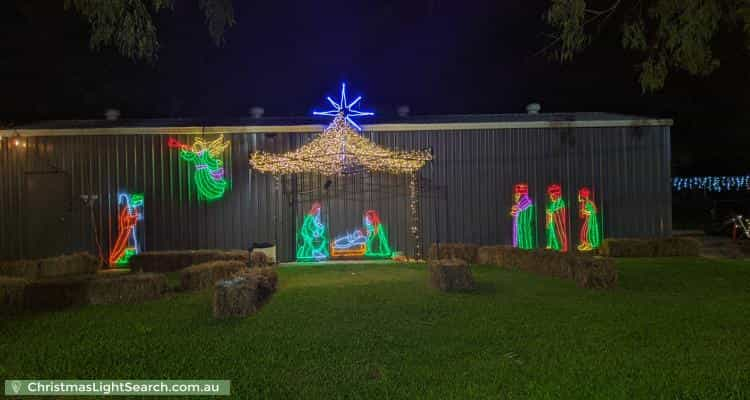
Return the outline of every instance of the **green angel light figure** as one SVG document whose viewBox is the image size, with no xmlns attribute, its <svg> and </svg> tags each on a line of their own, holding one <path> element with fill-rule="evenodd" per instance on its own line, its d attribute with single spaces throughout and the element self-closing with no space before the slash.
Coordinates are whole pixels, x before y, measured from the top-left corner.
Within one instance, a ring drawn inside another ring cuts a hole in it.
<svg viewBox="0 0 750 400">
<path fill-rule="evenodd" d="M 222 154 L 229 146 L 230 142 L 224 141 L 223 135 L 215 140 L 209 142 L 197 137 L 192 146 L 180 143 L 177 139 L 169 138 L 169 147 L 180 149 L 180 157 L 184 160 L 195 165 L 194 179 L 200 200 L 210 201 L 219 199 L 223 197 L 228 186 L 228 182 L 225 178 L 224 164 L 221 158 Z"/>
</svg>

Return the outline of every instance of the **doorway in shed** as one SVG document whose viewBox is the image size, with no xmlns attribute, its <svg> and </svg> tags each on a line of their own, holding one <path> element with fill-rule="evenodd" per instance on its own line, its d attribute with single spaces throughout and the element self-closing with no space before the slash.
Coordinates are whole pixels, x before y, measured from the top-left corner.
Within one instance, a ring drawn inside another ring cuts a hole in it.
<svg viewBox="0 0 750 400">
<path fill-rule="evenodd" d="M 61 255 L 68 250 L 68 240 L 72 216 L 71 179 L 67 173 L 59 171 L 41 171 L 39 172 L 26 172 L 24 182 L 24 216 L 23 232 L 24 238 L 24 257 L 40 258 Z"/>
</svg>

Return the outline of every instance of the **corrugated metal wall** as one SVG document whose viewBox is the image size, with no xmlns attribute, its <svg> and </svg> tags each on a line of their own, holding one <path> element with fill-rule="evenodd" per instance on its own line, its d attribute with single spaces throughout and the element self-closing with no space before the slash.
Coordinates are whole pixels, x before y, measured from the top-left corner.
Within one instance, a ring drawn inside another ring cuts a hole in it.
<svg viewBox="0 0 750 400">
<path fill-rule="evenodd" d="M 96 250 L 89 211 L 81 204 L 80 194 L 96 194 L 100 197 L 93 210 L 106 253 L 117 234 L 117 193 L 124 191 L 145 193 L 145 249 L 152 250 L 213 248 L 246 248 L 251 241 L 274 241 L 280 244 L 280 255 L 287 260 L 293 258 L 295 230 L 313 200 L 323 200 L 324 214 L 334 235 L 361 226 L 362 212 L 371 208 L 378 210 L 389 231 L 394 249 L 413 253 L 414 242 L 408 235 L 409 217 L 408 181 L 407 177 L 365 176 L 331 178 L 329 189 L 325 189 L 326 178 L 317 176 L 288 177 L 278 180 L 248 169 L 248 153 L 257 149 L 279 152 L 297 147 L 312 135 L 292 134 L 226 134 L 232 145 L 225 155 L 226 173 L 233 186 L 224 198 L 212 203 L 199 202 L 191 179 L 193 166 L 181 161 L 176 151 L 167 147 L 167 135 L 31 137 L 25 147 L 15 147 L 5 139 L 0 144 L 0 258 L 34 257 L 43 253 L 43 244 L 25 232 L 24 196 L 41 194 L 26 194 L 24 180 L 28 173 L 61 170 L 71 177 L 72 208 L 65 235 L 65 251 Z M 435 242 L 511 243 L 512 185 L 526 181 L 537 207 L 539 244 L 543 244 L 543 222 L 546 185 L 561 183 L 569 208 L 571 236 L 574 242 L 580 225 L 576 211 L 576 190 L 583 185 L 592 187 L 603 218 L 606 237 L 670 236 L 671 232 L 670 144 L 668 127 L 625 127 L 621 128 L 551 128 L 462 131 L 364 133 L 378 143 L 397 149 L 433 148 L 435 160 L 420 173 L 425 187 L 421 197 L 422 229 L 425 245 Z"/>
</svg>

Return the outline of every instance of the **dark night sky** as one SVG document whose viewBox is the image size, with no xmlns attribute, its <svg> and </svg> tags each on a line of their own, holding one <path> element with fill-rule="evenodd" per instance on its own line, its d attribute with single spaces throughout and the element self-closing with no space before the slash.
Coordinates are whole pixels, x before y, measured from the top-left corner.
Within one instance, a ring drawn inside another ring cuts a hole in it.
<svg viewBox="0 0 750 400">
<path fill-rule="evenodd" d="M 392 1 L 235 1 L 237 24 L 226 35 L 226 46 L 218 48 L 212 43 L 196 1 L 176 0 L 174 11 L 163 11 L 158 18 L 160 54 L 155 66 L 123 59 L 111 50 L 92 52 L 88 45 L 87 23 L 77 15 L 64 11 L 59 1 L 5 1 L 0 7 L 0 71 L 3 77 L 3 95 L 0 104 L 0 120 L 21 123 L 29 120 L 102 118 L 105 108 L 120 108 L 123 118 L 160 117 L 245 116 L 251 106 L 262 105 L 269 116 L 299 116 L 323 105 L 323 96 L 334 93 L 341 80 L 346 80 L 354 93 L 365 95 L 363 107 L 384 115 L 394 114 L 396 106 L 407 103 L 415 114 L 503 113 L 523 112 L 527 102 L 540 101 L 543 112 L 600 111 L 671 117 L 677 122 L 672 132 L 675 173 L 724 174 L 748 173 L 747 156 L 741 148 L 749 146 L 750 58 L 739 33 L 722 35 L 718 50 L 723 66 L 709 78 L 697 78 L 678 73 L 671 76 L 666 88 L 660 94 L 642 95 L 636 79 L 635 57 L 621 50 L 616 24 L 607 29 L 584 55 L 564 66 L 533 54 L 544 45 L 542 13 L 549 1 L 452 1 L 442 0 Z"/>
</svg>

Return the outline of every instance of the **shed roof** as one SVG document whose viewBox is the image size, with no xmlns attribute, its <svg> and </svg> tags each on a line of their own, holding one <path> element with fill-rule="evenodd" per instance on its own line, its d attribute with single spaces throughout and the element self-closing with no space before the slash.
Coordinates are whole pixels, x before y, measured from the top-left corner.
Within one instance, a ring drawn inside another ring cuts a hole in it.
<svg viewBox="0 0 750 400">
<path fill-rule="evenodd" d="M 17 134 L 29 136 L 140 134 L 193 134 L 197 132 L 214 133 L 285 133 L 318 132 L 325 128 L 326 121 L 317 117 L 241 117 L 237 118 L 180 118 L 97 120 L 55 120 L 34 122 L 7 129 L 0 130 L 0 136 L 11 136 Z M 592 127 L 655 126 L 672 126 L 673 120 L 608 113 L 541 113 L 539 114 L 476 114 L 394 117 L 373 117 L 362 127 L 366 131 L 426 131 L 527 128 Z"/>
</svg>

